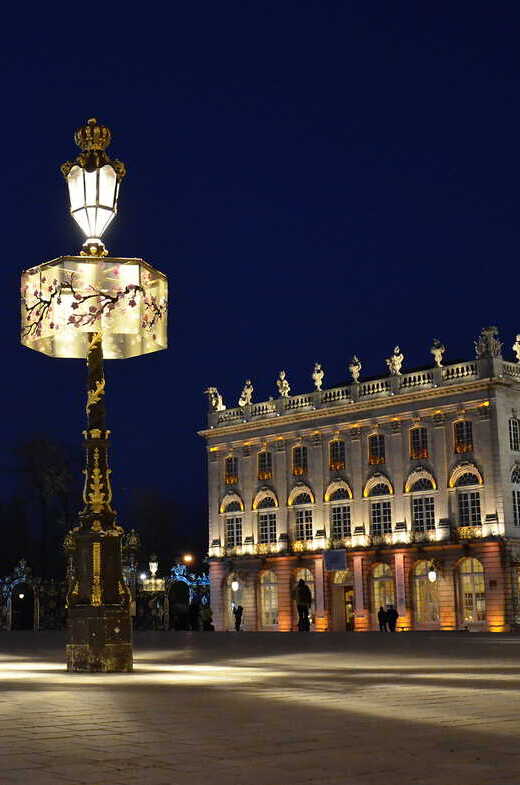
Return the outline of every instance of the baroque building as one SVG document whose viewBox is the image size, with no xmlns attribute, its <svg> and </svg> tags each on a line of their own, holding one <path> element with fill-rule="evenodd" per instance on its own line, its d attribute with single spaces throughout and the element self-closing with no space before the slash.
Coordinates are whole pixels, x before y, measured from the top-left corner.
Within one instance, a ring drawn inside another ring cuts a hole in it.
<svg viewBox="0 0 520 785">
<path fill-rule="evenodd" d="M 293 396 L 285 370 L 278 375 L 278 398 L 253 404 L 253 384 L 248 380 L 236 408 L 226 408 L 217 388 L 209 388 L 208 427 L 199 433 L 207 440 L 209 487 L 209 542 L 211 603 L 216 630 L 233 630 L 232 604 L 242 605 L 244 630 L 296 630 L 295 583 L 303 577 L 313 595 L 312 628 L 318 631 L 376 630 L 378 607 L 393 604 L 399 613 L 398 629 L 508 631 L 520 623 L 520 339 L 513 346 L 517 362 L 504 361 L 496 327 L 484 329 L 475 345 L 476 359 L 456 364 L 443 364 L 445 347 L 436 340 L 431 349 L 434 366 L 409 372 L 402 371 L 404 356 L 398 345 L 386 362 L 389 375 L 362 380 L 360 360 L 355 356 L 349 367 L 352 383 L 329 389 L 323 384 L 324 370 L 317 363 L 312 376 L 315 391 Z"/>
</svg>

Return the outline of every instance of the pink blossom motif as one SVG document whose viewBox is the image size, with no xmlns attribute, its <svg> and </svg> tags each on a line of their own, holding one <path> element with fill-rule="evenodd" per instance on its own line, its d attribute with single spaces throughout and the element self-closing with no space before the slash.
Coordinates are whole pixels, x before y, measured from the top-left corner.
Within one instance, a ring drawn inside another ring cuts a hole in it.
<svg viewBox="0 0 520 785">
<path fill-rule="evenodd" d="M 136 306 L 136 302 L 135 299 L 131 299 L 128 304 L 129 306 L 134 307 Z"/>
<path fill-rule="evenodd" d="M 92 313 L 96 313 L 97 311 L 97 310 L 96 306 L 90 306 L 89 308 L 89 312 Z"/>
<path fill-rule="evenodd" d="M 74 292 L 74 299 L 79 300 L 83 300 L 82 295 L 76 292 L 75 294 Z"/>
<path fill-rule="evenodd" d="M 61 302 L 61 298 L 58 297 L 57 300 L 57 304 L 61 304 L 62 300 Z"/>
<path fill-rule="evenodd" d="M 54 325 L 55 326 L 53 322 L 51 322 L 49 326 L 51 330 L 54 329 Z"/>
<path fill-rule="evenodd" d="M 75 324 L 76 322 L 76 318 L 74 315 L 70 315 L 68 319 L 68 323 L 71 324 Z"/>
<path fill-rule="evenodd" d="M 75 302 L 71 304 L 71 308 L 74 309 L 80 308 L 79 307 L 79 303 Z"/>
</svg>

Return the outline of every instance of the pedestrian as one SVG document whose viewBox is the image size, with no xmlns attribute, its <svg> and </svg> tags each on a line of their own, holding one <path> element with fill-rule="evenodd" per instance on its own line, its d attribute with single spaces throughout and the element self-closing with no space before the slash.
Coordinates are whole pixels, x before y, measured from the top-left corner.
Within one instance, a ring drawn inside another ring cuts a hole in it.
<svg viewBox="0 0 520 785">
<path fill-rule="evenodd" d="M 240 605 L 235 605 L 233 608 L 233 612 L 235 623 L 235 629 L 238 633 L 240 631 L 243 613 L 243 607 Z"/>
<path fill-rule="evenodd" d="M 388 624 L 387 613 L 384 608 L 380 606 L 377 616 L 378 617 L 379 627 L 380 631 L 388 631 L 387 622 Z"/>
<path fill-rule="evenodd" d="M 398 620 L 399 615 L 397 611 L 391 603 L 388 607 L 386 614 L 387 621 L 390 632 L 395 632 L 396 628 L 397 618 Z"/>
<path fill-rule="evenodd" d="M 303 579 L 299 579 L 296 589 L 295 596 L 298 613 L 298 631 L 310 631 L 310 627 L 309 610 L 312 603 L 312 595 L 309 588 Z"/>
</svg>

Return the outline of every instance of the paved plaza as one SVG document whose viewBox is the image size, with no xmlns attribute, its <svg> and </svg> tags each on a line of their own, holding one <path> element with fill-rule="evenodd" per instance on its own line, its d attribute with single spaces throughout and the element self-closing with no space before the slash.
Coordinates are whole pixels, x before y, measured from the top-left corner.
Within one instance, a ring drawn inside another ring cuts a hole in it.
<svg viewBox="0 0 520 785">
<path fill-rule="evenodd" d="M 520 637 L 511 635 L 408 633 L 389 634 L 150 633 L 136 636 L 135 672 L 131 675 L 69 675 L 64 671 L 63 636 L 58 633 L 4 633 L 0 638 L 1 785 L 315 785 L 408 785 L 439 785 L 520 783 Z"/>
</svg>

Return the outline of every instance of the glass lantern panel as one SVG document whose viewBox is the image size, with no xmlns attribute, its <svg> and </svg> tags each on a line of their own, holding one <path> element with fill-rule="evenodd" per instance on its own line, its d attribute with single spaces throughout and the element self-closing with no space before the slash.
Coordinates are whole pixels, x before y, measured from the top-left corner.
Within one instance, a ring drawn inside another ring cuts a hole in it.
<svg viewBox="0 0 520 785">
<path fill-rule="evenodd" d="M 88 217 L 85 208 L 82 208 L 72 213 L 73 217 L 80 227 L 86 237 L 90 236 Z"/>
<path fill-rule="evenodd" d="M 24 272 L 22 276 L 22 344 L 53 357 L 86 357 L 90 332 L 102 332 L 103 355 L 108 359 L 126 358 L 165 349 L 167 345 L 167 281 L 165 276 L 142 260 L 105 257 L 101 260 L 84 257 L 61 257 L 55 260 Z"/>
<path fill-rule="evenodd" d="M 101 237 L 107 227 L 116 215 L 111 210 L 100 207 L 97 210 L 95 225 L 96 234 L 91 236 Z"/>
<path fill-rule="evenodd" d="M 117 185 L 116 173 L 110 164 L 105 164 L 99 171 L 99 204 L 114 210 L 115 204 L 115 197 Z"/>
<path fill-rule="evenodd" d="M 93 172 L 88 172 L 83 169 L 85 184 L 85 195 L 86 193 L 85 204 L 88 206 L 96 205 L 98 200 L 98 170 L 94 170 Z"/>
<path fill-rule="evenodd" d="M 78 166 L 73 166 L 69 173 L 67 180 L 71 209 L 73 211 L 83 206 L 84 202 L 84 193 L 83 170 Z"/>
</svg>

